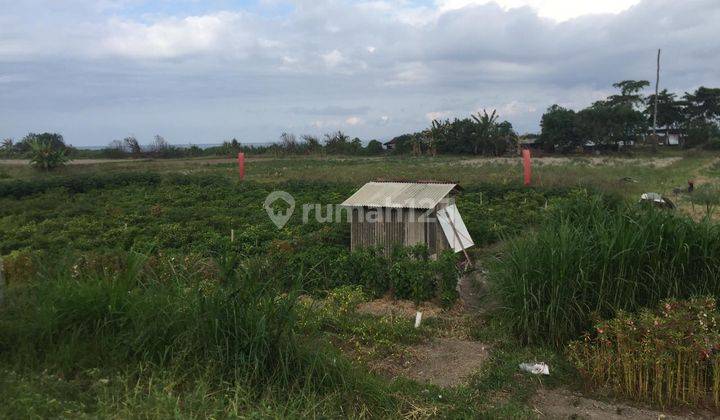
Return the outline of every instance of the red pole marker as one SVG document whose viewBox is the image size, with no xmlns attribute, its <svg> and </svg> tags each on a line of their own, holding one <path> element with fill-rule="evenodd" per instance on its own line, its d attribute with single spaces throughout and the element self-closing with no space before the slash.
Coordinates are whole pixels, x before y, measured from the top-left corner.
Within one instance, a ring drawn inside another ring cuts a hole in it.
<svg viewBox="0 0 720 420">
<path fill-rule="evenodd" d="M 529 187 L 531 180 L 532 173 L 531 164 L 531 157 L 530 150 L 524 148 L 522 151 L 524 170 L 524 185 Z"/>
<path fill-rule="evenodd" d="M 244 179 L 245 173 L 245 158 L 244 153 L 240 152 L 239 154 L 238 152 L 238 163 L 239 177 L 241 181 Z"/>
</svg>

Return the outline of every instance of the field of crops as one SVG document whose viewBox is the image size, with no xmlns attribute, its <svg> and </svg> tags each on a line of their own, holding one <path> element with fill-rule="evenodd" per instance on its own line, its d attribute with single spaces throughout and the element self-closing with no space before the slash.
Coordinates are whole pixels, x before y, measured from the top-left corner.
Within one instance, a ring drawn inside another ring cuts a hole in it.
<svg viewBox="0 0 720 420">
<path fill-rule="evenodd" d="M 610 158 L 547 158 L 536 161 L 533 187 L 521 186 L 521 165 L 513 159 L 421 158 L 261 158 L 248 160 L 246 180 L 239 181 L 232 160 L 148 160 L 71 165 L 55 173 L 38 174 L 22 165 L 0 164 L 0 250 L 8 284 L 0 312 L 0 390 L 8 404 L 0 404 L 0 417 L 56 416 L 145 417 L 341 417 L 536 417 L 536 389 L 566 389 L 640 400 L 659 409 L 697 407 L 713 411 L 714 353 L 720 346 L 713 328 L 704 332 L 709 368 L 686 382 L 681 372 L 674 382 L 678 398 L 649 378 L 624 388 L 614 372 L 604 372 L 597 326 L 657 308 L 667 299 L 683 300 L 696 296 L 720 297 L 720 230 L 712 213 L 712 201 L 676 191 L 694 178 L 700 186 L 720 183 L 720 165 L 713 154 Z M 262 205 L 272 191 L 290 192 L 299 210 L 306 204 L 339 204 L 365 182 L 375 179 L 457 180 L 463 188 L 456 203 L 477 246 L 470 252 L 476 267 L 466 275 L 480 307 L 470 311 L 458 291 L 458 254 L 429 259 L 424 248 L 396 249 L 389 257 L 372 250 L 349 252 L 350 225 L 345 221 L 321 222 L 311 216 L 306 224 L 298 211 L 278 230 Z M 482 362 L 464 370 L 462 379 L 449 386 L 421 379 L 422 349 L 444 340 L 487 348 L 487 355 L 469 355 Z M 636 204 L 640 192 L 655 191 L 672 197 L 679 209 L 671 212 Z M 543 360 L 552 366 L 549 378 L 519 374 L 518 363 Z M 383 303 L 411 308 L 411 314 L 363 310 Z M 433 314 L 418 329 L 413 326 L 415 307 Z M 676 349 L 668 347 L 662 357 L 673 357 Z M 596 384 L 592 390 L 579 386 L 583 382 Z"/>
</svg>

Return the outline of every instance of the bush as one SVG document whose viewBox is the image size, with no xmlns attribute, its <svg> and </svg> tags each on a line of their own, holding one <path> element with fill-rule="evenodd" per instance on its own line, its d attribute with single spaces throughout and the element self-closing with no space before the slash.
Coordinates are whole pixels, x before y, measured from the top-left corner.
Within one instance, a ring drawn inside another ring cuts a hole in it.
<svg viewBox="0 0 720 420">
<path fill-rule="evenodd" d="M 46 171 L 53 170 L 65 165 L 69 161 L 64 144 L 60 147 L 54 145 L 50 140 L 42 138 L 35 138 L 27 142 L 30 148 L 30 164 L 35 168 Z"/>
<path fill-rule="evenodd" d="M 523 341 L 546 343 L 560 347 L 590 326 L 592 313 L 596 313 L 606 318 L 613 316 L 618 309 L 630 311 L 654 305 L 667 298 L 687 298 L 697 294 L 720 296 L 720 227 L 709 222 L 695 223 L 690 219 L 652 208 L 621 205 L 609 206 L 596 196 L 578 196 L 558 204 L 537 232 L 526 237 L 509 241 L 506 254 L 493 269 L 494 284 L 505 304 L 504 314 Z"/>
<path fill-rule="evenodd" d="M 570 343 L 567 349 L 568 357 L 584 377 L 595 386 L 609 387 L 622 396 L 633 399 L 657 403 L 663 406 L 689 404 L 695 406 L 705 403 L 710 395 L 715 406 L 720 406 L 720 318 L 714 297 L 707 297 L 682 301 L 669 300 L 664 302 L 654 311 L 645 309 L 635 316 L 621 311 L 614 319 L 597 323 L 592 334 L 586 334 L 582 340 Z"/>
<path fill-rule="evenodd" d="M 32 285 L 32 292 L 17 296 L 6 315 L 0 331 L 0 352 L 4 359 L 53 365 L 60 369 L 89 367 L 101 364 L 144 363 L 178 372 L 213 371 L 218 381 L 238 383 L 252 387 L 260 392 L 268 386 L 292 387 L 296 385 L 309 385 L 318 390 L 329 383 L 336 385 L 345 381 L 340 376 L 340 365 L 324 360 L 325 354 L 305 346 L 299 330 L 296 303 L 297 292 L 285 293 L 263 275 L 267 268 L 257 261 L 247 263 L 224 279 L 203 277 L 202 272 L 167 261 L 162 265 L 152 264 L 145 256 L 135 255 L 122 263 L 123 270 L 73 270 L 68 267 L 45 267 L 45 272 Z"/>
</svg>

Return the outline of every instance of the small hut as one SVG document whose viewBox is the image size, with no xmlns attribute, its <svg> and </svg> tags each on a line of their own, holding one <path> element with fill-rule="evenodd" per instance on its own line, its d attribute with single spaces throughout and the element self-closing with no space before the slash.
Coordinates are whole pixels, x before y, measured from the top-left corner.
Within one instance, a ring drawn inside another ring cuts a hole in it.
<svg viewBox="0 0 720 420">
<path fill-rule="evenodd" d="M 411 246 L 419 244 L 427 245 L 430 255 L 435 256 L 446 249 L 452 249 L 456 252 L 464 251 L 474 244 L 454 203 L 454 197 L 459 191 L 458 185 L 451 183 L 419 182 L 371 182 L 366 184 L 341 204 L 350 209 L 351 233 L 351 250 L 366 247 L 383 247 L 386 253 L 390 252 L 395 245 Z"/>
</svg>

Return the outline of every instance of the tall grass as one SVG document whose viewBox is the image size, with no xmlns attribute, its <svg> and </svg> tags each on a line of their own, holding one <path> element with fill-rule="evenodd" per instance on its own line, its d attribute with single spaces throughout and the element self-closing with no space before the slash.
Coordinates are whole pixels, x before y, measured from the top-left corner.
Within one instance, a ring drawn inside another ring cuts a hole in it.
<svg viewBox="0 0 720 420">
<path fill-rule="evenodd" d="M 687 218 L 651 208 L 626 204 L 608 205 L 601 197 L 581 195 L 565 200 L 552 211 L 536 233 L 509 241 L 507 252 L 494 268 L 496 288 L 504 302 L 505 314 L 524 341 L 548 343 L 559 347 L 589 327 L 593 316 L 611 317 L 618 310 L 632 311 L 642 307 L 652 307 L 665 298 L 682 298 L 700 294 L 720 297 L 720 227 L 709 222 L 697 223 Z"/>
<path fill-rule="evenodd" d="M 125 372 L 128 388 L 162 376 L 175 392 L 191 393 L 200 386 L 217 395 L 242 391 L 248 400 L 273 398 L 288 399 L 306 396 L 322 400 L 324 395 L 333 395 L 340 405 L 366 410 L 371 406 L 380 411 L 392 401 L 377 380 L 356 370 L 338 353 L 330 348 L 299 320 L 303 315 L 296 302 L 298 291 L 283 292 L 274 285 L 279 283 L 264 275 L 268 268 L 258 261 L 248 260 L 235 271 L 226 271 L 222 277 L 207 277 L 206 273 L 177 265 L 169 267 L 170 276 L 149 270 L 144 256 L 134 255 L 124 263 L 121 271 L 104 270 L 88 273 L 74 272 L 66 267 L 49 268 L 27 287 L 15 292 L 9 302 L 10 306 L 0 313 L 0 358 L 19 369 L 52 370 L 70 378 L 86 371 L 100 368 Z"/>
</svg>

